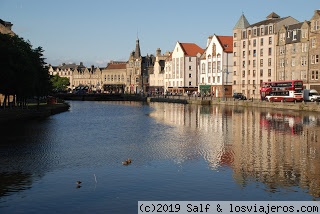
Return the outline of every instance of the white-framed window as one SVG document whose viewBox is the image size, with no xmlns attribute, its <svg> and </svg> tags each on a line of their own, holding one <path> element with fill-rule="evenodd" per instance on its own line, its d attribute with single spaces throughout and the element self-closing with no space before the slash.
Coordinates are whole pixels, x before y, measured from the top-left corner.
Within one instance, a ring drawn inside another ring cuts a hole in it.
<svg viewBox="0 0 320 214">
<path fill-rule="evenodd" d="M 302 52 L 307 52 L 308 43 L 307 45 L 307 43 L 303 43 L 301 44 L 302 50 Z"/>
<path fill-rule="evenodd" d="M 307 79 L 307 75 L 305 70 L 301 71 L 301 78 L 302 80 L 306 80 Z"/>
<path fill-rule="evenodd" d="M 311 38 L 311 47 L 314 48 L 316 47 L 316 39 L 315 38 Z"/>
<path fill-rule="evenodd" d="M 312 71 L 311 72 L 311 80 L 318 80 L 319 78 L 319 71 L 315 70 L 314 70 Z"/>
<path fill-rule="evenodd" d="M 307 57 L 306 56 L 302 56 L 301 59 L 301 66 L 306 66 L 307 64 Z"/>
<path fill-rule="evenodd" d="M 319 60 L 319 55 L 311 55 L 311 64 L 318 64 Z"/>
</svg>

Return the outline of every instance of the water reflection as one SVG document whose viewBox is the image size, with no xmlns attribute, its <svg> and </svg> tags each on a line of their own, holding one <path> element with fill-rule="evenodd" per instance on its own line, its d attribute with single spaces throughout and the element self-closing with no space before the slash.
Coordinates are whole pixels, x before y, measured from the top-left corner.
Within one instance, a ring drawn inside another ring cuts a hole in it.
<svg viewBox="0 0 320 214">
<path fill-rule="evenodd" d="M 289 191 L 295 191 L 295 188 L 302 188 L 314 197 L 320 197 L 320 164 L 319 157 L 320 145 L 318 141 L 319 129 L 319 116 L 313 113 L 291 112 L 287 112 L 259 109 L 245 109 L 238 107 L 230 108 L 189 105 L 171 105 L 155 104 L 157 111 L 152 114 L 156 118 L 169 124 L 175 124 L 184 128 L 188 127 L 190 132 L 194 133 L 198 140 L 192 148 L 200 148 L 198 154 L 202 156 L 214 170 L 223 165 L 231 167 L 233 171 L 233 177 L 238 185 L 244 187 L 253 182 L 261 182 L 265 184 L 267 193 L 277 191 L 277 188 L 289 188 Z"/>
</svg>

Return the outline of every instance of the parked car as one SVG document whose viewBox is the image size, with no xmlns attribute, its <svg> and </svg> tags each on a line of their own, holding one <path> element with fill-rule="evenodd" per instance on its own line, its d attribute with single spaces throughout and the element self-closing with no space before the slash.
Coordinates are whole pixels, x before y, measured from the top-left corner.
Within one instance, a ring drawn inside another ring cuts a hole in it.
<svg viewBox="0 0 320 214">
<path fill-rule="evenodd" d="M 245 96 L 241 93 L 234 93 L 233 96 L 234 99 L 242 100 L 246 100 L 247 99 L 246 96 Z"/>
</svg>

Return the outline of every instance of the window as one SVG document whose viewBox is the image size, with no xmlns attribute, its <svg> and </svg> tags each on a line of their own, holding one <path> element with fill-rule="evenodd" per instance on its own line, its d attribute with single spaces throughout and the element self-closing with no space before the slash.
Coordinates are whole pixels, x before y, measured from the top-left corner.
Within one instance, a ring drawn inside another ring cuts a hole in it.
<svg viewBox="0 0 320 214">
<path fill-rule="evenodd" d="M 253 29 L 253 35 L 256 36 L 257 34 L 257 29 Z"/>
<path fill-rule="evenodd" d="M 269 48 L 268 50 L 268 54 L 269 56 L 272 55 L 272 48 Z"/>
<path fill-rule="evenodd" d="M 261 36 L 265 35 L 264 34 L 264 28 L 262 26 L 260 30 L 261 32 Z"/>
<path fill-rule="evenodd" d="M 221 68 L 220 64 L 221 66 L 221 62 L 219 60 L 217 63 L 217 69 L 219 72 Z"/>
<path fill-rule="evenodd" d="M 301 44 L 302 46 L 302 52 L 307 52 L 307 43 L 303 43 Z"/>
<path fill-rule="evenodd" d="M 301 66 L 306 66 L 307 64 L 307 60 L 305 56 L 304 56 L 302 57 L 301 58 Z"/>
<path fill-rule="evenodd" d="M 189 78 L 193 77 L 192 76 L 191 72 L 190 74 L 189 72 Z"/>
<path fill-rule="evenodd" d="M 315 20 L 313 24 L 314 26 L 313 25 L 313 30 L 317 30 L 320 29 L 319 21 L 317 20 Z"/>
<path fill-rule="evenodd" d="M 260 40 L 260 44 L 262 47 L 263 43 L 263 38 L 261 38 Z"/>
<path fill-rule="evenodd" d="M 189 62 L 192 62 L 192 57 L 189 57 Z"/>
<path fill-rule="evenodd" d="M 307 38 L 307 30 L 306 29 L 302 29 L 301 34 L 302 34 L 302 38 Z"/>
<path fill-rule="evenodd" d="M 244 69 L 245 67 L 245 61 L 243 61 L 242 66 Z"/>
<path fill-rule="evenodd" d="M 311 38 L 311 47 L 314 48 L 316 47 L 316 39 L 315 38 Z"/>
<path fill-rule="evenodd" d="M 253 86 L 257 85 L 256 84 L 255 80 L 253 80 Z"/>
<path fill-rule="evenodd" d="M 256 50 L 253 50 L 253 57 L 256 57 Z"/>
<path fill-rule="evenodd" d="M 107 76 L 105 74 L 104 76 L 104 81 L 108 80 L 107 79 Z"/>
<path fill-rule="evenodd" d="M 235 51 L 233 56 L 236 57 L 237 56 L 236 53 Z"/>
<path fill-rule="evenodd" d="M 263 59 L 260 59 L 260 65 L 262 68 L 263 64 Z"/>
<path fill-rule="evenodd" d="M 189 70 L 192 70 L 192 66 L 189 66 Z M 209 62 L 209 64 L 210 64 L 210 63 Z"/>
<path fill-rule="evenodd" d="M 305 80 L 306 79 L 307 79 L 306 71 L 301 71 L 301 79 Z"/>
<path fill-rule="evenodd" d="M 253 42 L 253 47 L 256 47 L 256 39 L 254 39 Z"/>
<path fill-rule="evenodd" d="M 208 83 L 211 83 L 211 77 L 208 77 Z"/>
<path fill-rule="evenodd" d="M 237 33 L 234 33 L 234 38 L 237 38 Z"/>
<path fill-rule="evenodd" d="M 248 85 L 250 85 L 250 80 L 248 80 Z"/>
<path fill-rule="evenodd" d="M 263 49 L 260 49 L 260 56 L 263 56 Z"/>
<path fill-rule="evenodd" d="M 245 87 L 245 80 L 242 80 L 242 87 Z"/>
<path fill-rule="evenodd" d="M 273 29 L 272 26 L 269 26 L 269 34 L 272 34 L 273 33 Z"/>
<path fill-rule="evenodd" d="M 268 58 L 268 66 L 271 66 L 272 64 L 272 59 L 270 58 Z"/>
<path fill-rule="evenodd" d="M 246 42 L 244 40 L 243 42 L 243 48 L 247 47 L 246 46 Z"/>
<path fill-rule="evenodd" d="M 189 80 L 189 86 L 193 85 L 192 84 L 191 80 L 190 82 Z"/>
<path fill-rule="evenodd" d="M 237 47 L 237 43 L 235 41 L 234 43 L 234 47 Z"/>
<path fill-rule="evenodd" d="M 236 85 L 236 81 L 234 80 L 233 84 Z"/>
<path fill-rule="evenodd" d="M 139 77 L 136 77 L 136 83 L 139 83 Z"/>
<path fill-rule="evenodd" d="M 234 75 L 235 77 L 237 72 L 235 71 L 234 71 Z"/>
<path fill-rule="evenodd" d="M 256 77 L 256 70 L 253 70 L 253 77 Z"/>
<path fill-rule="evenodd" d="M 269 43 L 271 46 L 272 42 L 272 37 L 269 37 Z"/>
<path fill-rule="evenodd" d="M 292 53 L 295 54 L 296 52 L 296 45 L 294 43 L 292 46 Z"/>
<path fill-rule="evenodd" d="M 280 46 L 279 51 L 280 51 L 280 55 L 284 55 L 285 53 L 285 47 L 284 46 Z"/>
<path fill-rule="evenodd" d="M 260 69 L 260 77 L 263 77 L 263 69 Z"/>
<path fill-rule="evenodd" d="M 234 66 L 236 66 L 236 61 L 234 61 Z"/>
<path fill-rule="evenodd" d="M 297 33 L 295 29 L 292 33 L 293 33 L 293 41 L 297 40 Z"/>
<path fill-rule="evenodd" d="M 295 58 L 292 58 L 291 66 L 294 67 L 295 65 Z"/>
<path fill-rule="evenodd" d="M 319 55 L 312 55 L 311 58 L 311 64 L 318 64 L 319 60 L 319 56 L 318 58 Z"/>
<path fill-rule="evenodd" d="M 243 58 L 245 58 L 245 51 L 243 51 Z"/>
<path fill-rule="evenodd" d="M 202 63 L 201 68 L 201 73 L 204 74 L 205 74 L 205 63 Z"/>
<path fill-rule="evenodd" d="M 243 69 L 242 73 L 242 77 L 245 77 L 245 71 Z"/>
<path fill-rule="evenodd" d="M 280 59 L 280 65 L 279 65 L 281 68 L 285 66 L 285 64 L 284 59 Z"/>
<path fill-rule="evenodd" d="M 311 71 L 311 80 L 318 80 L 318 78 L 319 72 L 317 71 L 313 71 L 315 70 Z"/>
<path fill-rule="evenodd" d="M 271 75 L 271 69 L 268 69 L 268 77 L 272 76 Z"/>
<path fill-rule="evenodd" d="M 253 67 L 256 67 L 256 60 L 253 60 Z"/>
</svg>

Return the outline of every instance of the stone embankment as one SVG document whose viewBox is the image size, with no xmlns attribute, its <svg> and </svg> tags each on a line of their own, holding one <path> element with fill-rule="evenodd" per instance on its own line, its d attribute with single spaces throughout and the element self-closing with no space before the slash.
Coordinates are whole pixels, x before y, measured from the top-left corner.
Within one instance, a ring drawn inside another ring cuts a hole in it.
<svg viewBox="0 0 320 214">
<path fill-rule="evenodd" d="M 147 102 L 159 102 L 178 103 L 187 104 L 210 105 L 218 105 L 237 106 L 250 107 L 263 108 L 267 108 L 287 110 L 308 111 L 316 112 L 320 112 L 320 103 L 318 102 L 295 102 L 297 103 L 291 102 L 269 102 L 257 100 L 234 100 L 229 98 L 229 99 L 225 101 L 221 101 L 223 100 L 217 98 L 213 99 L 207 98 L 202 99 L 200 98 L 182 98 L 166 97 L 168 98 L 160 97 L 155 97 L 151 98 L 147 98 Z"/>
<path fill-rule="evenodd" d="M 45 118 L 51 115 L 52 115 L 63 112 L 68 111 L 70 107 L 69 104 L 65 103 L 56 103 L 58 104 L 54 104 L 40 105 L 38 109 L 36 106 L 29 107 L 26 109 L 22 109 L 18 107 L 2 109 L 0 109 L 0 124 L 11 121 L 18 121 L 29 120 Z"/>
</svg>

